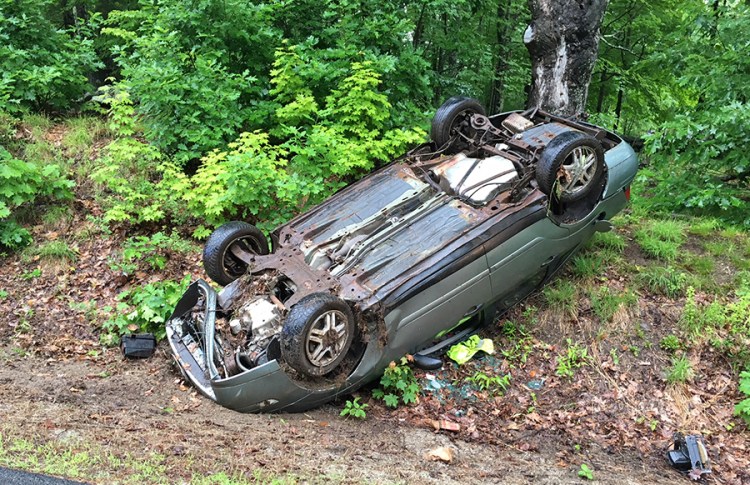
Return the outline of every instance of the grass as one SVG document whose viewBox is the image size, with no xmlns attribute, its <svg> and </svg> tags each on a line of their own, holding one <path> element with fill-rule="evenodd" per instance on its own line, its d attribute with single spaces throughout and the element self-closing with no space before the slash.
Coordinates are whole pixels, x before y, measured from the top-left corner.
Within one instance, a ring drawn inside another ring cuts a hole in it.
<svg viewBox="0 0 750 485">
<path fill-rule="evenodd" d="M 610 232 L 596 233 L 592 243 L 594 247 L 610 249 L 611 250 L 620 253 L 624 252 L 627 245 L 623 237 L 615 232 L 609 231 Z"/>
<path fill-rule="evenodd" d="M 586 279 L 591 278 L 602 273 L 603 267 L 603 261 L 598 255 L 589 253 L 581 254 L 575 256 L 572 261 L 572 270 L 573 274 L 581 278 Z"/>
<path fill-rule="evenodd" d="M 673 384 L 684 383 L 693 379 L 695 375 L 692 365 L 685 355 L 673 359 L 672 366 L 668 372 L 666 378 L 668 383 Z"/>
<path fill-rule="evenodd" d="M 676 298 L 683 296 L 686 288 L 687 276 L 686 274 L 677 270 L 670 266 L 663 267 L 661 266 L 649 266 L 637 276 L 637 280 L 641 285 L 645 289 L 652 293 L 660 294 L 672 298 Z"/>
<path fill-rule="evenodd" d="M 94 142 L 103 137 L 110 134 L 105 122 L 101 119 L 94 117 L 76 117 L 65 120 L 65 133 L 62 139 L 62 147 L 70 154 L 87 154 Z"/>
<path fill-rule="evenodd" d="M 685 226 L 681 222 L 670 220 L 653 220 L 644 227 L 635 232 L 635 238 L 643 253 L 648 257 L 664 261 L 674 261 L 678 254 L 678 250 L 685 241 Z"/>
<path fill-rule="evenodd" d="M 252 470 L 249 474 L 241 471 L 216 473 L 199 470 L 191 460 L 186 460 L 187 464 L 179 465 L 170 464 L 170 459 L 160 454 L 153 452 L 136 456 L 107 450 L 96 444 L 90 444 L 73 439 L 42 442 L 21 438 L 10 438 L 12 432 L 0 432 L 0 466 L 35 473 L 40 473 L 95 483 L 137 484 L 188 483 L 202 485 L 246 485 L 260 483 L 278 485 L 302 483 L 341 483 L 344 478 L 333 475 L 305 478 L 289 473 L 279 476 L 258 469 Z"/>
<path fill-rule="evenodd" d="M 30 246 L 22 253 L 21 258 L 23 262 L 28 263 L 38 257 L 41 260 L 48 263 L 72 263 L 77 260 L 78 254 L 76 250 L 72 248 L 65 242 L 61 240 L 54 240 L 42 244 L 38 246 Z"/>
<path fill-rule="evenodd" d="M 687 227 L 687 233 L 691 235 L 703 237 L 708 237 L 716 234 L 717 230 L 723 225 L 718 219 L 705 218 L 707 219 L 696 219 Z"/>
<path fill-rule="evenodd" d="M 631 306 L 637 302 L 637 296 L 632 291 L 627 290 L 619 294 L 614 293 L 609 287 L 604 286 L 596 290 L 590 291 L 591 306 L 593 311 L 603 323 L 611 322 L 616 312 L 623 306 L 627 307 Z"/>
<path fill-rule="evenodd" d="M 569 280 L 559 279 L 552 285 L 546 286 L 543 290 L 544 297 L 548 304 L 552 309 L 569 316 L 575 318 L 578 312 L 577 295 L 577 286 Z"/>
</svg>

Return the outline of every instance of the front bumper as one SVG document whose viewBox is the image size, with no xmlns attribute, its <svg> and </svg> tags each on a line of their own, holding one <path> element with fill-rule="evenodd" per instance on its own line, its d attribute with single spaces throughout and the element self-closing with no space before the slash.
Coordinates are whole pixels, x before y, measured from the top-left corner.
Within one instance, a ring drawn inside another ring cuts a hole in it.
<svg viewBox="0 0 750 485">
<path fill-rule="evenodd" d="M 215 323 L 217 307 L 217 294 L 204 280 L 198 280 L 189 286 L 166 325 L 167 337 L 174 357 L 185 378 L 195 386 L 202 394 L 223 406 L 241 412 L 303 411 L 327 402 L 340 394 L 349 392 L 363 383 L 368 373 L 359 368 L 342 383 L 315 383 L 310 385 L 291 379 L 284 371 L 277 360 L 271 360 L 263 364 L 235 375 L 223 377 L 215 365 L 221 351 L 220 336 L 216 335 Z M 193 320 L 191 314 L 202 309 L 203 323 L 199 324 Z"/>
</svg>

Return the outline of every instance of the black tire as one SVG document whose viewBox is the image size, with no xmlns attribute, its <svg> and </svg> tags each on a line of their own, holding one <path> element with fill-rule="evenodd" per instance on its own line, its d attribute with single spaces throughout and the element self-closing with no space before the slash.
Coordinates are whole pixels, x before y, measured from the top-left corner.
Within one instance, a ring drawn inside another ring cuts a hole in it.
<svg viewBox="0 0 750 485">
<path fill-rule="evenodd" d="M 237 258 L 230 250 L 233 245 L 240 244 L 244 249 L 260 255 L 268 254 L 269 250 L 267 239 L 261 231 L 251 224 L 239 221 L 232 221 L 222 225 L 211 234 L 206 243 L 203 253 L 203 264 L 206 272 L 211 279 L 221 285 L 225 286 L 243 275 L 247 269 L 247 264 Z"/>
<path fill-rule="evenodd" d="M 574 202 L 585 198 L 599 183 L 604 174 L 604 157 L 602 145 L 597 139 L 585 133 L 574 130 L 570 130 L 557 135 L 545 148 L 536 167 L 536 180 L 540 190 L 547 195 L 552 195 L 553 191 L 558 191 L 559 200 L 566 203 Z"/>
<path fill-rule="evenodd" d="M 286 318 L 280 337 L 282 358 L 290 367 L 305 375 L 315 377 L 326 375 L 336 368 L 345 358 L 352 344 L 356 330 L 356 322 L 349 305 L 341 299 L 331 294 L 322 292 L 310 294 L 292 306 Z M 318 341 L 312 340 L 313 335 Z"/>
<path fill-rule="evenodd" d="M 438 108 L 432 121 L 431 132 L 431 137 L 438 147 L 443 147 L 455 136 L 458 131 L 470 129 L 469 118 L 471 114 L 478 114 L 485 115 L 484 109 L 477 99 L 460 96 L 450 98 Z M 459 151 L 465 144 L 458 143 L 453 148 Z M 468 135 L 471 133 L 464 133 Z"/>
</svg>

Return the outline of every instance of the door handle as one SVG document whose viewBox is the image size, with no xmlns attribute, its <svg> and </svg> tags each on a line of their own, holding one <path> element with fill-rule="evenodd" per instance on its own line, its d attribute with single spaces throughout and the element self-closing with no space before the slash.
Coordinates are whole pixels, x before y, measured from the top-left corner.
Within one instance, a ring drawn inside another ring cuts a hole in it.
<svg viewBox="0 0 750 485">
<path fill-rule="evenodd" d="M 463 318 L 468 317 L 476 313 L 482 306 L 483 305 L 479 304 L 474 306 L 469 309 L 464 313 Z"/>
</svg>

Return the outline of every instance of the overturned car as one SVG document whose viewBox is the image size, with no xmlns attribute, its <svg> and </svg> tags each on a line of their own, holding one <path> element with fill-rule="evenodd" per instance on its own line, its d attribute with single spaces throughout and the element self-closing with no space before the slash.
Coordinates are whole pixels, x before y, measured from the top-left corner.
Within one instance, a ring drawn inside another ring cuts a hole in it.
<svg viewBox="0 0 750 485">
<path fill-rule="evenodd" d="M 615 134 L 589 124 L 568 120 L 535 110 L 486 116 L 477 100 L 455 96 L 438 109 L 432 123 L 432 139 L 275 230 L 268 240 L 255 226 L 233 221 L 218 228 L 209 239 L 202 254 L 207 275 L 225 288 L 219 293 L 201 279 L 190 286 L 167 323 L 168 342 L 182 372 L 203 394 L 222 405 L 242 412 L 299 411 L 314 407 L 378 378 L 389 363 L 410 352 L 420 366 L 440 365 L 435 356 L 544 284 L 596 231 L 610 230 L 609 219 L 625 206 L 638 163 L 633 149 Z"/>
</svg>

